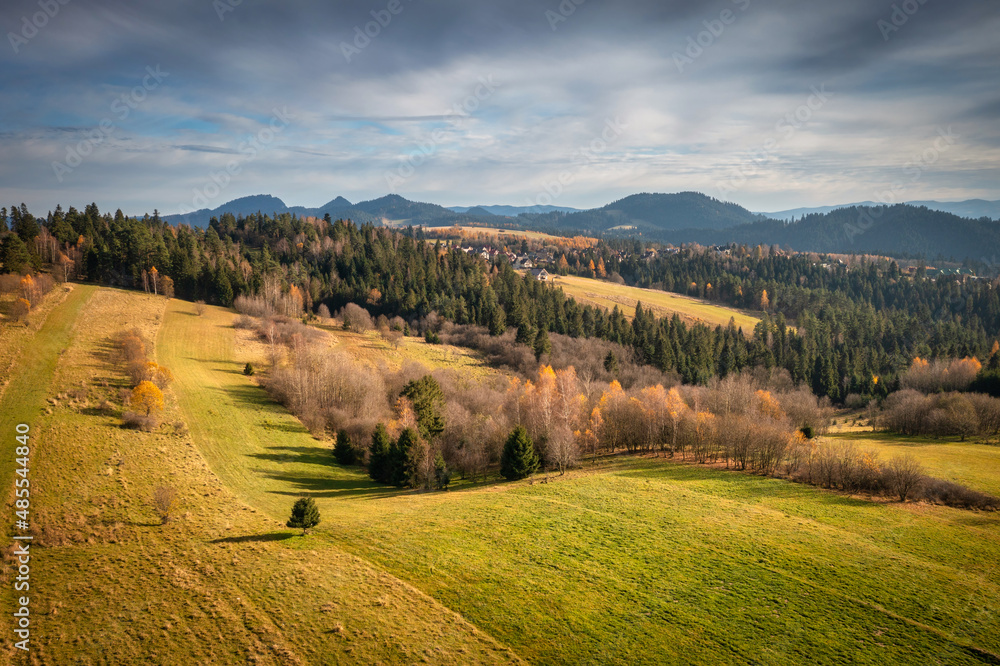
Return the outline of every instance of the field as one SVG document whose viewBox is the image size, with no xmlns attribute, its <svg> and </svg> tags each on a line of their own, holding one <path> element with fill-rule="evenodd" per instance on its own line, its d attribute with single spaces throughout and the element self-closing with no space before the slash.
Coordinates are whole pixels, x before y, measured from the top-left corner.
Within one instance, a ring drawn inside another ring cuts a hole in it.
<svg viewBox="0 0 1000 666">
<path fill-rule="evenodd" d="M 770 663 L 996 663 L 1000 657 L 1000 516 L 925 505 L 870 502 L 784 481 L 647 458 L 608 457 L 545 483 L 459 483 L 449 492 L 402 491 L 375 486 L 360 469 L 334 465 L 328 443 L 317 440 L 240 371 L 260 351 L 232 327 L 233 313 L 212 306 L 199 318 L 191 303 L 79 286 L 28 344 L 33 363 L 52 363 L 51 379 L 32 373 L 29 393 L 7 391 L 2 404 L 7 433 L 9 407 L 32 421 L 36 448 L 31 485 L 47 538 L 32 571 L 38 613 L 33 658 L 36 663 L 409 663 Z M 156 359 L 175 373 L 165 427 L 153 434 L 122 430 L 93 404 L 104 393 L 114 393 L 114 374 L 102 357 L 108 334 L 135 321 L 156 340 Z M 314 496 L 324 519 L 306 538 L 282 526 L 295 497 Z M 147 502 L 152 486 L 175 485 L 182 496 L 178 519 L 161 527 Z M 82 398 L 57 398 L 83 381 L 91 388 Z M 382 341 L 338 337 L 338 344 L 362 348 Z M 4 580 L 4 604 L 10 604 L 10 584 Z"/>
<path fill-rule="evenodd" d="M 445 227 L 429 227 L 424 230 L 430 234 L 438 234 L 451 237 L 457 233 L 464 237 L 483 238 L 490 238 L 501 241 L 515 239 L 519 241 L 522 239 L 542 241 L 546 243 L 561 246 L 571 245 L 578 248 L 585 248 L 597 244 L 597 238 L 578 236 L 571 237 L 557 236 L 534 231 L 453 225 Z"/>
<path fill-rule="evenodd" d="M 731 318 L 749 336 L 760 319 L 745 312 L 682 295 L 663 291 L 626 286 L 600 280 L 573 276 L 554 276 L 553 283 L 563 289 L 565 293 L 580 302 L 602 307 L 611 310 L 617 305 L 629 319 L 634 315 L 636 302 L 641 302 L 644 308 L 650 308 L 660 317 L 669 317 L 676 313 L 687 323 L 698 322 L 713 326 L 727 326 Z"/>
<path fill-rule="evenodd" d="M 980 491 L 1000 496 L 1000 445 L 971 441 L 961 442 L 958 437 L 936 439 L 928 437 L 913 437 L 866 432 L 846 432 L 831 435 L 831 439 L 854 442 L 859 449 L 869 449 L 879 453 L 883 460 L 899 454 L 910 454 L 919 459 L 929 475 L 965 485 Z"/>
</svg>

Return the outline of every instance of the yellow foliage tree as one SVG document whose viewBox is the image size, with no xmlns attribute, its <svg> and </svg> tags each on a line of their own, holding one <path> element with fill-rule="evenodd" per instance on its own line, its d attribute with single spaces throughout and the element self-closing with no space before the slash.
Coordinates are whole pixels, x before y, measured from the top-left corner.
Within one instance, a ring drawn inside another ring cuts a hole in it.
<svg viewBox="0 0 1000 666">
<path fill-rule="evenodd" d="M 756 395 L 758 399 L 758 405 L 760 413 L 776 421 L 784 419 L 785 415 L 781 406 L 777 399 L 768 391 L 764 390 L 757 390 Z"/>
<path fill-rule="evenodd" d="M 142 381 L 132 392 L 130 399 L 130 405 L 133 410 L 144 412 L 147 417 L 153 414 L 162 410 L 164 405 L 164 400 L 162 392 L 156 385 L 149 381 Z"/>
</svg>

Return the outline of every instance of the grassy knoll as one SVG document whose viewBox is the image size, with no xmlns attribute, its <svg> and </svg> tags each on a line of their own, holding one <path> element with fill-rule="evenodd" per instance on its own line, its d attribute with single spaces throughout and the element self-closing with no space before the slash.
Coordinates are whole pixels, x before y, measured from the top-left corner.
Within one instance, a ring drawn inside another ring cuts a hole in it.
<svg viewBox="0 0 1000 666">
<path fill-rule="evenodd" d="M 160 360 L 175 368 L 179 401 L 197 445 L 214 473 L 244 502 L 275 520 L 283 519 L 295 496 L 314 496 L 325 520 L 306 542 L 325 558 L 344 549 L 406 582 L 529 660 L 541 663 L 995 663 L 1000 657 L 1000 516 L 929 506 L 872 503 L 778 480 L 647 459 L 612 458 L 546 483 L 461 484 L 445 494 L 383 489 L 372 484 L 361 471 L 332 465 L 328 447 L 314 440 L 238 373 L 245 359 L 231 355 L 231 314 L 212 308 L 204 319 L 188 315 L 185 304 L 172 304 L 160 333 Z"/>
<path fill-rule="evenodd" d="M 185 410 L 177 405 L 189 395 L 180 377 L 168 396 L 163 426 L 152 434 L 120 429 L 118 412 L 99 408 L 101 400 L 117 401 L 122 377 L 106 362 L 108 336 L 123 328 L 137 326 L 152 340 L 165 319 L 197 320 L 206 341 L 187 339 L 182 349 L 156 351 L 157 360 L 182 375 L 188 366 L 205 365 L 209 375 L 220 377 L 199 390 L 207 419 L 249 416 L 256 405 L 263 409 L 247 427 L 255 440 L 297 448 L 313 441 L 292 419 L 248 389 L 246 381 L 213 343 L 212 314 L 198 320 L 191 306 L 139 293 L 79 287 L 25 348 L 23 357 L 32 359 L 31 371 L 15 374 L 26 390 L 12 383 L 0 404 L 2 418 L 29 419 L 35 448 L 31 468 L 33 548 L 31 589 L 33 626 L 30 660 L 13 652 L 10 623 L 0 623 L 0 663 L 162 664 L 449 663 L 492 663 L 513 661 L 513 654 L 442 605 L 381 569 L 345 552 L 330 539 L 295 537 L 283 524 L 287 507 L 271 516 L 243 501 L 219 480 L 184 425 Z M 153 489 L 164 484 L 176 488 L 180 504 L 171 523 L 160 525 L 149 499 Z M 4 565 L 0 605 L 12 608 L 9 558 Z M 207 430 L 194 423 L 201 444 L 209 451 Z"/>
<path fill-rule="evenodd" d="M 362 333 L 345 331 L 321 322 L 317 327 L 330 333 L 337 348 L 347 352 L 357 359 L 373 367 L 382 364 L 392 370 L 397 370 L 404 365 L 411 362 L 420 363 L 432 370 L 442 368 L 454 369 L 467 377 L 478 377 L 499 374 L 499 371 L 491 367 L 481 353 L 467 348 L 444 344 L 429 344 L 421 337 L 403 337 L 399 345 L 395 348 L 375 331 Z"/>
<path fill-rule="evenodd" d="M 901 436 L 883 432 L 844 432 L 827 435 L 833 440 L 854 442 L 859 448 L 877 451 L 884 460 L 900 454 L 910 454 L 919 460 L 929 475 L 962 484 L 977 490 L 1000 496 L 1000 447 L 994 443 L 984 443 L 973 441 L 960 442 L 958 437 L 941 438 Z"/>
<path fill-rule="evenodd" d="M 633 317 L 636 303 L 641 301 L 644 308 L 652 308 L 659 317 L 670 316 L 676 313 L 687 322 L 701 322 L 714 327 L 718 325 L 727 326 L 731 317 L 747 336 L 751 334 L 759 319 L 745 312 L 682 295 L 663 291 L 626 286 L 600 280 L 573 276 L 555 276 L 553 283 L 563 289 L 565 293 L 579 301 L 611 310 L 616 306 L 629 318 Z"/>
</svg>

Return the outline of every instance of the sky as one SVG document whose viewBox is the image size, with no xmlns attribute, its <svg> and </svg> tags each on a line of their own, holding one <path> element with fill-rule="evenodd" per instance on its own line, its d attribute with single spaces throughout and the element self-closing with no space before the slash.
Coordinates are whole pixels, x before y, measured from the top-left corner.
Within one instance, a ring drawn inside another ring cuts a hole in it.
<svg viewBox="0 0 1000 666">
<path fill-rule="evenodd" d="M 837 2 L 758 0 L 679 1 L 511 0 L 500 2 L 386 0 L 331 2 L 232 0 L 5 0 L 0 11 L 0 204 L 25 203 L 36 214 L 96 202 L 101 210 L 171 214 L 213 207 L 242 196 L 271 193 L 290 205 L 319 206 L 341 195 L 354 202 L 392 194 L 445 205 L 508 204 L 596 207 L 637 192 L 697 191 L 759 211 L 866 201 L 1000 199 L 1000 6 L 980 0 L 844 0 Z"/>
</svg>

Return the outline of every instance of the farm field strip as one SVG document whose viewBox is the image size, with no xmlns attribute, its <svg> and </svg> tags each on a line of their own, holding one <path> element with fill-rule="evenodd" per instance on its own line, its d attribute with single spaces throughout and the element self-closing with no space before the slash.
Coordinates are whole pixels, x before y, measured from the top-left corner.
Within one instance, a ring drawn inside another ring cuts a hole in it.
<svg viewBox="0 0 1000 666">
<path fill-rule="evenodd" d="M 615 284 L 600 280 L 575 276 L 555 276 L 552 283 L 562 288 L 566 294 L 582 302 L 611 310 L 617 306 L 630 320 L 634 315 L 636 302 L 641 302 L 644 308 L 650 308 L 660 317 L 668 317 L 675 313 L 688 322 L 696 321 L 712 326 L 727 326 L 731 318 L 735 320 L 736 326 L 742 328 L 744 335 L 751 335 L 755 326 L 760 320 L 756 317 L 741 311 L 674 293 Z"/>
</svg>

